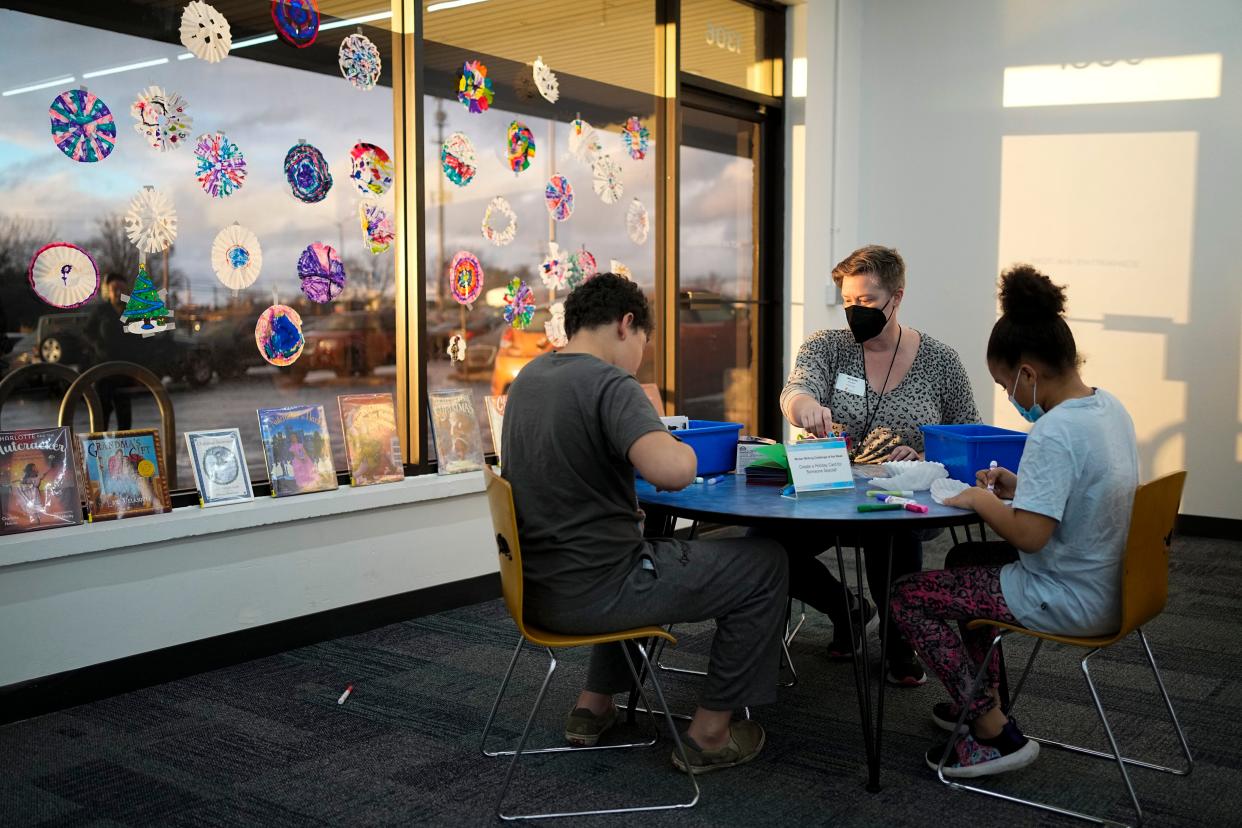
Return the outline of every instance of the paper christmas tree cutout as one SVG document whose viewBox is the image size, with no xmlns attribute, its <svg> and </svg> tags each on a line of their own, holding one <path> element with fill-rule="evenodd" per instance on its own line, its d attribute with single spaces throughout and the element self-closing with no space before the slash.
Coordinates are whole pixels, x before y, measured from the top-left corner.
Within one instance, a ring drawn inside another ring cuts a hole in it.
<svg viewBox="0 0 1242 828">
<path fill-rule="evenodd" d="M 166 291 L 157 290 L 149 275 L 144 262 L 139 264 L 139 270 L 132 295 L 122 295 L 122 299 L 126 301 L 126 306 L 120 318 L 126 332 L 149 337 L 157 333 L 175 328 L 175 323 L 171 321 L 174 314 L 166 305 Z"/>
</svg>

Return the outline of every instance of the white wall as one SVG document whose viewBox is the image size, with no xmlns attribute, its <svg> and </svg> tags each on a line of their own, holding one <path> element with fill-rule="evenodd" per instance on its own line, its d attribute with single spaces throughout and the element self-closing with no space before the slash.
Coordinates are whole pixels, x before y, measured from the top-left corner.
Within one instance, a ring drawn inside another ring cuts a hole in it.
<svg viewBox="0 0 1242 828">
<path fill-rule="evenodd" d="M 170 514 L 6 537 L 0 550 L 0 686 L 305 615 L 496 572 L 497 562 L 481 473 L 444 478 L 411 478 L 402 483 L 208 509 L 179 509 Z"/>
<path fill-rule="evenodd" d="M 986 373 L 983 350 L 996 313 L 994 284 L 1000 269 L 1018 260 L 1031 261 L 1069 288 L 1071 325 L 1087 360 L 1085 378 L 1123 398 L 1136 423 L 1145 477 L 1180 467 L 1190 470 L 1184 513 L 1242 519 L 1242 266 L 1234 252 L 1242 173 L 1236 157 L 1242 134 L 1242 3 L 1232 0 L 1171 3 L 1161 0 L 943 0 L 811 1 L 790 14 L 805 16 L 805 34 L 791 26 L 791 58 L 799 38 L 808 41 L 808 97 L 803 103 L 807 147 L 833 150 L 835 178 L 808 162 L 803 185 L 808 192 L 834 194 L 831 243 L 808 200 L 803 236 L 791 217 L 790 245 L 802 247 L 802 315 L 791 312 L 791 340 L 838 318 L 823 303 L 823 282 L 832 263 L 863 242 L 888 244 L 901 249 L 910 271 L 903 320 L 955 346 L 967 364 L 984 419 L 1013 428 L 1020 423 Z M 1220 96 L 1207 99 L 1003 108 L 1002 97 L 1005 67 L 1106 62 L 1124 70 L 1124 59 L 1221 54 Z M 835 129 L 829 134 L 811 116 L 835 101 Z"/>
</svg>

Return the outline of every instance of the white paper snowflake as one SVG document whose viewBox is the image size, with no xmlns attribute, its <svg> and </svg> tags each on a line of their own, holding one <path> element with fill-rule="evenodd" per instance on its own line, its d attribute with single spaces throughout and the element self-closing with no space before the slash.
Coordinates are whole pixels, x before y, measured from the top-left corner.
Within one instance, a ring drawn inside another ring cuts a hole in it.
<svg viewBox="0 0 1242 828">
<path fill-rule="evenodd" d="M 152 187 L 147 187 L 137 193 L 131 202 L 125 218 L 126 229 L 128 237 L 143 253 L 154 253 L 165 250 L 175 241 L 177 234 L 177 216 L 171 199 L 164 193 Z"/>
<path fill-rule="evenodd" d="M 535 85 L 542 96 L 551 103 L 555 103 L 559 97 L 559 83 L 557 77 L 552 71 L 542 60 L 540 55 L 533 64 L 533 77 Z"/>
<path fill-rule="evenodd" d="M 549 288 L 562 288 L 566 285 L 568 259 L 556 242 L 549 242 L 549 251 L 541 266 L 540 275 L 544 285 Z"/>
<path fill-rule="evenodd" d="M 644 244 L 647 239 L 650 227 L 649 214 L 647 208 L 638 199 L 634 199 L 627 210 L 626 221 L 627 232 L 632 242 L 638 245 Z"/>
<path fill-rule="evenodd" d="M 550 344 L 556 348 L 562 348 L 568 345 L 568 338 L 565 328 L 565 311 L 563 302 L 555 302 L 550 309 L 551 316 L 549 320 L 545 322 L 545 334 Z"/>
<path fill-rule="evenodd" d="M 593 172 L 593 186 L 595 192 L 605 204 L 614 204 L 623 196 L 624 190 L 622 179 L 622 171 L 619 165 L 606 153 L 600 153 L 596 155 L 592 168 Z"/>
<path fill-rule="evenodd" d="M 214 7 L 200 0 L 192 0 L 183 11 L 180 27 L 180 39 L 185 48 L 199 58 L 211 63 L 216 63 L 226 58 L 231 48 L 231 28 L 226 18 Z"/>
</svg>

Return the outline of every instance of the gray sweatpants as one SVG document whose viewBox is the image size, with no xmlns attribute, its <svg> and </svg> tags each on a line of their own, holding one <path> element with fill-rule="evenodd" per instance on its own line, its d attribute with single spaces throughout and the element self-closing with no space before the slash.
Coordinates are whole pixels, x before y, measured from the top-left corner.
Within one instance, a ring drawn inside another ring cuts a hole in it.
<svg viewBox="0 0 1242 828">
<path fill-rule="evenodd" d="M 624 579 L 601 585 L 587 597 L 564 605 L 546 601 L 527 604 L 528 619 L 541 627 L 564 634 L 595 634 L 652 625 L 716 620 L 717 627 L 699 703 L 706 709 L 720 711 L 775 702 L 781 638 L 786 613 L 788 588 L 787 557 L 782 545 L 769 539 L 741 538 L 688 542 L 671 539 L 650 539 Z M 611 694 L 627 691 L 633 682 L 619 643 L 594 646 L 585 688 L 590 691 Z"/>
</svg>

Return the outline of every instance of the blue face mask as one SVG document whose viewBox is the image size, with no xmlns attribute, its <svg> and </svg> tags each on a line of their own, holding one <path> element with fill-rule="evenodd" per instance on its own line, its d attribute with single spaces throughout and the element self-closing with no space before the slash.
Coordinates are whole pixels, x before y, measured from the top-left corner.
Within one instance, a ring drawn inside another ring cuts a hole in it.
<svg viewBox="0 0 1242 828">
<path fill-rule="evenodd" d="M 1033 404 L 1030 409 L 1025 408 L 1015 399 L 1015 395 L 1018 381 L 1020 377 L 1020 369 L 1018 374 L 1015 378 L 1014 386 L 1009 395 L 1008 398 L 1023 419 L 1031 423 L 1035 423 L 1045 412 L 1041 405 L 1037 401 L 1037 380 L 1034 384 L 1032 398 Z"/>
</svg>

